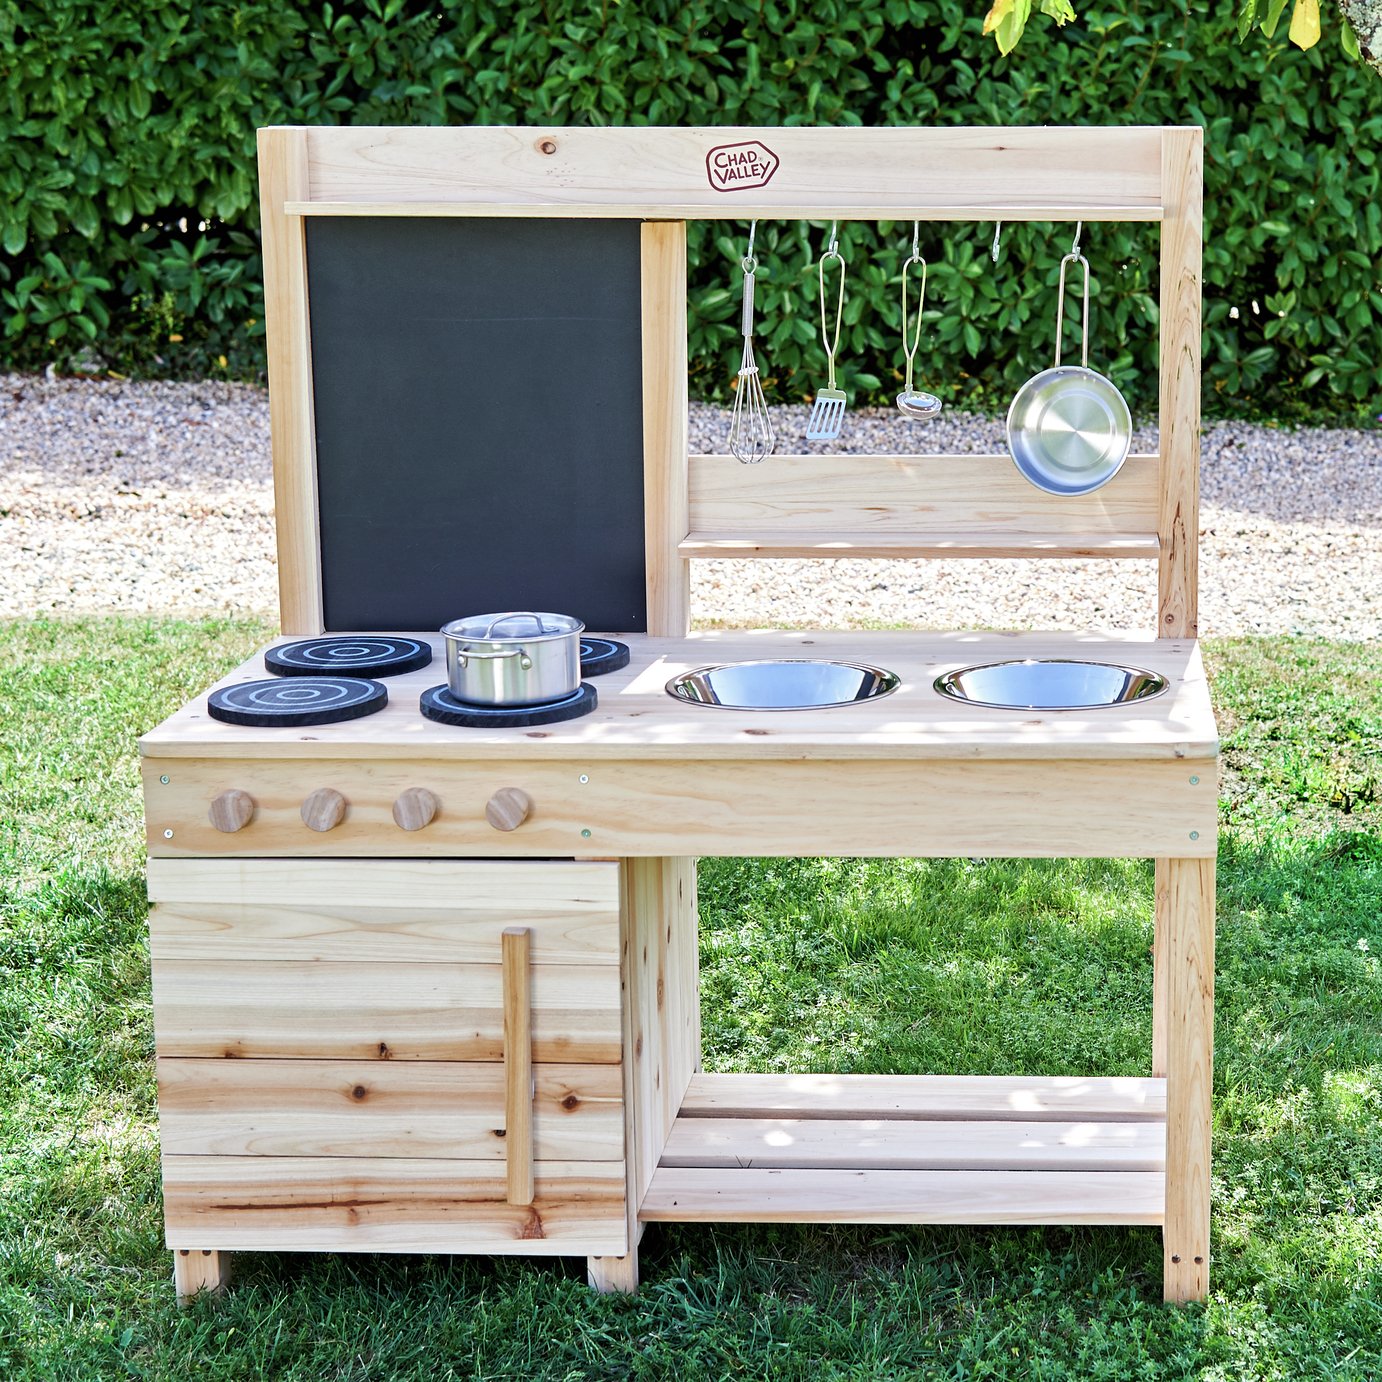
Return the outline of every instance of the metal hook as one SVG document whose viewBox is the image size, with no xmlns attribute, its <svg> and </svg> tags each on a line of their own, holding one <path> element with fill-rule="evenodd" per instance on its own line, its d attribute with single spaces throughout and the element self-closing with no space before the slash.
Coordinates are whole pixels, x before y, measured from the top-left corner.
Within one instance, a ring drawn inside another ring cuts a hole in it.
<svg viewBox="0 0 1382 1382">
<path fill-rule="evenodd" d="M 919 221 L 914 221 L 914 225 L 911 249 L 911 258 L 914 260 L 919 258 Z"/>
<path fill-rule="evenodd" d="M 1077 221 L 1077 225 L 1075 234 L 1070 253 L 1073 256 L 1079 256 L 1081 252 L 1081 247 L 1080 243 L 1082 228 L 1082 221 Z"/>
<path fill-rule="evenodd" d="M 746 275 L 756 272 L 757 264 L 754 254 L 754 246 L 757 223 L 755 219 L 751 224 L 749 235 L 747 251 L 741 262 L 741 266 Z"/>
<path fill-rule="evenodd" d="M 838 241 L 837 232 L 838 222 L 832 221 L 832 227 L 826 253 L 829 255 L 838 255 Z"/>
<path fill-rule="evenodd" d="M 995 225 L 995 231 L 991 249 L 991 259 L 994 264 L 998 264 L 999 258 L 1002 226 L 1003 222 L 999 221 Z"/>
</svg>

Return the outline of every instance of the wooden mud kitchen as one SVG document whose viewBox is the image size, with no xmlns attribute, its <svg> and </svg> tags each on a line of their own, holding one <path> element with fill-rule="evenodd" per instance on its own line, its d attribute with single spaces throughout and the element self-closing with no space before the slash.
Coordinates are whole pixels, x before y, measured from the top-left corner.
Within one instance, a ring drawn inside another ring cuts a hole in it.
<svg viewBox="0 0 1382 1382">
<path fill-rule="evenodd" d="M 662 1221 L 1161 1226 L 1167 1299 L 1203 1298 L 1208 1278 L 1217 737 L 1196 638 L 1202 144 L 1198 127 L 942 129 L 272 128 L 259 135 L 282 639 L 142 738 L 166 1238 L 180 1298 L 219 1285 L 236 1250 L 378 1251 L 585 1256 L 594 1288 L 633 1291 L 643 1226 Z M 1159 453 L 1118 455 L 1092 485 L 1042 480 L 1064 415 L 1070 434 L 1118 432 L 1117 390 L 1088 368 L 1038 374 L 1036 411 L 1001 455 L 796 455 L 688 454 L 687 221 L 890 222 L 889 272 L 913 220 L 934 237 L 998 221 L 1055 221 L 1062 247 L 1075 222 L 1160 223 Z M 1119 857 L 1155 858 L 1152 1045 L 1145 1078 L 714 1074 L 700 1070 L 696 856 Z M 689 631 L 689 562 L 721 558 L 1143 558 L 1157 569 L 1155 635 Z M 574 679 L 552 693 L 502 698 L 507 679 L 563 672 Z"/>
</svg>

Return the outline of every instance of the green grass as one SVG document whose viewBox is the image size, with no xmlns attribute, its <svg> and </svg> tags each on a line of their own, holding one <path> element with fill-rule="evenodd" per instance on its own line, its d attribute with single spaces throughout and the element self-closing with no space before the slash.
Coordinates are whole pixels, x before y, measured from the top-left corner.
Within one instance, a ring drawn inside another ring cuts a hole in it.
<svg viewBox="0 0 1382 1382">
<path fill-rule="evenodd" d="M 1152 1231 L 653 1227 L 643 1242 L 644 1289 L 633 1299 L 592 1297 L 579 1262 L 246 1253 L 226 1301 L 175 1310 L 161 1233 L 135 736 L 263 639 L 257 625 L 97 622 L 0 624 L 0 1374 L 8 1379 L 165 1378 L 259 1379 L 652 1378 L 1372 1379 L 1382 1375 L 1382 815 L 1374 786 L 1382 740 L 1382 651 L 1356 645 L 1240 640 L 1208 648 L 1225 744 L 1220 898 L 1213 1286 L 1204 1307 L 1161 1305 L 1159 1235 Z M 1149 1045 L 1150 866 L 1138 861 L 862 861 L 848 860 L 705 861 L 702 872 L 706 1063 L 714 1068 L 1144 1073 Z"/>
</svg>

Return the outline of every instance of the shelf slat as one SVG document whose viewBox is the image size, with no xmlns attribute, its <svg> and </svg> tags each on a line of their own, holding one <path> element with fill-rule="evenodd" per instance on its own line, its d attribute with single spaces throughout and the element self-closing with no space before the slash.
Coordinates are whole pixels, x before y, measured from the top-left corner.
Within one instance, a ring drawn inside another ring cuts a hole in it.
<svg viewBox="0 0 1382 1382">
<path fill-rule="evenodd" d="M 699 1073 L 693 1076 L 679 1114 L 683 1118 L 899 1119 L 1122 1122 L 1132 1120 L 1163 1120 L 1167 1109 L 1164 1078 L 809 1074 L 802 1075 Z"/>
<path fill-rule="evenodd" d="M 677 547 L 683 558 L 728 558 L 751 559 L 786 558 L 1066 558 L 1157 559 L 1161 549 L 1156 533 L 1065 535 L 1002 533 L 991 532 L 967 534 L 848 532 L 829 535 L 755 538 L 692 532 Z"/>
<path fill-rule="evenodd" d="M 682 1168 L 961 1170 L 1162 1171 L 1165 1165 L 1165 1125 L 1158 1121 L 1091 1122 L 858 1119 L 716 1119 L 680 1117 L 676 1120 L 659 1165 Z"/>
<path fill-rule="evenodd" d="M 638 1213 L 642 1222 L 719 1222 L 1001 1224 L 1087 1224 L 1160 1225 L 1164 1219 L 1165 1175 L 1157 1171 L 1080 1173 L 1047 1171 L 778 1170 L 703 1168 L 658 1168 Z"/>
</svg>

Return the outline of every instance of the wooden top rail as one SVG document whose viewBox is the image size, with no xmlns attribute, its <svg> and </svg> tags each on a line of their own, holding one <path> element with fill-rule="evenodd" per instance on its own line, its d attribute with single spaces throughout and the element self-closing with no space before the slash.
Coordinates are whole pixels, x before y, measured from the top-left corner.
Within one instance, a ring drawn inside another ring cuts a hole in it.
<svg viewBox="0 0 1382 1382">
<path fill-rule="evenodd" d="M 356 127 L 306 128 L 307 188 L 281 203 L 288 215 L 550 216 L 687 219 L 800 218 L 1159 221 L 1162 216 L 1162 129 L 1158 127 L 1037 127 L 995 128 L 676 128 Z"/>
</svg>

